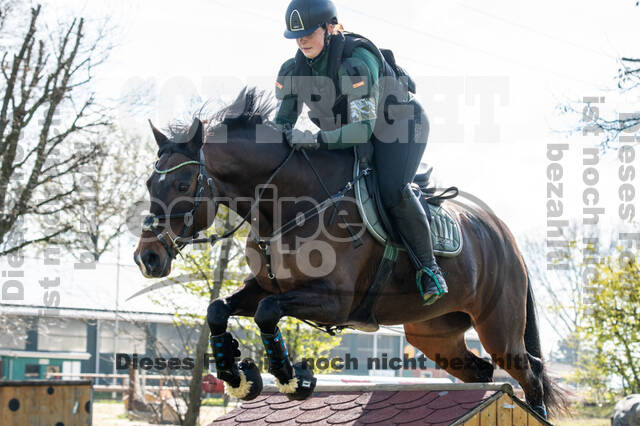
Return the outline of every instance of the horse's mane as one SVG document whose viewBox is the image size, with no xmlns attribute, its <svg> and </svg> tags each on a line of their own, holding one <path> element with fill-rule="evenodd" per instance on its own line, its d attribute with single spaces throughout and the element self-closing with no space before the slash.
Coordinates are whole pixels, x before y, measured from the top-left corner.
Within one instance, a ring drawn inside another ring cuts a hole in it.
<svg viewBox="0 0 640 426">
<path fill-rule="evenodd" d="M 248 127 L 263 123 L 269 120 L 269 117 L 275 109 L 273 97 L 268 94 L 264 91 L 260 91 L 255 87 L 245 87 L 241 91 L 234 102 L 214 114 L 207 120 L 209 129 L 221 124 L 234 127 Z"/>
<path fill-rule="evenodd" d="M 208 102 L 202 105 L 189 122 L 181 121 L 175 121 L 169 124 L 168 128 L 169 134 L 169 139 L 173 145 L 179 145 L 184 142 L 193 118 L 199 118 L 205 126 L 206 130 L 206 134 L 210 134 L 215 128 L 221 125 L 225 125 L 229 128 L 250 128 L 268 121 L 270 116 L 276 108 L 273 97 L 266 92 L 258 90 L 256 87 L 244 87 L 233 102 L 212 114 L 207 113 Z"/>
</svg>

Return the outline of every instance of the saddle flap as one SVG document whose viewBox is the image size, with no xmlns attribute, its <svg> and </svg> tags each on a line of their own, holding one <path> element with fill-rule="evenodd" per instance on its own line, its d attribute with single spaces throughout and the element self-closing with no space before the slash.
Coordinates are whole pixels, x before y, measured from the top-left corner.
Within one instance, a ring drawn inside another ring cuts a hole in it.
<svg viewBox="0 0 640 426">
<path fill-rule="evenodd" d="M 421 194 L 420 198 L 431 225 L 431 236 L 435 254 L 444 257 L 455 257 L 461 252 L 463 243 L 460 225 L 451 213 L 442 206 L 444 200 L 456 197 L 458 190 L 454 186 L 435 196 L 435 188 L 425 188 L 422 183 L 426 177 L 427 183 L 432 172 L 432 167 L 425 173 L 420 175 L 422 179 L 415 189 L 417 194 Z M 370 175 L 373 179 L 362 179 L 355 182 L 355 190 L 358 209 L 365 225 L 372 236 L 383 245 L 394 242 L 394 238 L 390 238 L 388 222 L 384 220 L 386 216 L 376 199 L 375 188 L 371 189 L 371 185 L 375 186 L 375 175 Z M 366 145 L 361 145 L 356 150 L 356 158 L 354 164 L 354 177 L 358 176 L 361 170 L 360 155 L 366 156 L 364 152 L 360 154 L 360 149 Z"/>
</svg>

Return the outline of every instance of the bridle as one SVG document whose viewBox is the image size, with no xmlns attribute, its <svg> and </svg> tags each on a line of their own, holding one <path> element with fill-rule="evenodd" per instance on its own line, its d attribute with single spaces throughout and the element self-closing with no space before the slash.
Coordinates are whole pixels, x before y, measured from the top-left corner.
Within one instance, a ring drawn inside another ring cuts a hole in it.
<svg viewBox="0 0 640 426">
<path fill-rule="evenodd" d="M 149 214 L 144 220 L 142 230 L 153 232 L 162 244 L 171 259 L 175 259 L 179 254 L 182 258 L 181 250 L 189 244 L 208 243 L 212 245 L 218 241 L 232 236 L 249 218 L 251 214 L 262 198 L 264 192 L 272 181 L 292 157 L 296 153 L 296 149 L 290 147 L 288 155 L 275 169 L 262 187 L 247 213 L 234 228 L 220 235 L 214 234 L 205 238 L 196 238 L 197 232 L 194 227 L 191 237 L 186 237 L 187 232 L 194 224 L 194 218 L 200 205 L 205 181 L 210 188 L 210 197 L 214 204 L 214 211 L 217 211 L 218 204 L 214 180 L 209 175 L 206 170 L 206 161 L 203 149 L 199 150 L 199 161 L 189 160 L 165 170 L 158 169 L 156 161 L 154 165 L 154 172 L 165 175 L 188 165 L 199 165 L 199 170 L 192 209 L 188 212 L 163 215 L 157 215 Z M 309 165 L 322 187 L 328 198 L 285 224 L 275 231 L 270 238 L 261 239 L 254 235 L 254 241 L 258 246 L 265 257 L 268 277 L 275 283 L 276 277 L 272 270 L 271 253 L 271 242 L 287 233 L 332 206 L 334 211 L 328 224 L 332 224 L 339 208 L 340 202 L 353 187 L 354 183 L 374 171 L 369 168 L 363 170 L 335 194 L 331 194 L 303 148 L 300 152 Z M 161 220 L 168 220 L 182 218 L 186 221 L 181 232 L 174 240 L 168 232 L 160 232 L 158 228 Z M 343 223 L 356 242 L 354 243 L 356 247 L 361 244 L 343 217 Z"/>
<path fill-rule="evenodd" d="M 196 234 L 194 220 L 196 214 L 202 200 L 202 195 L 205 189 L 204 182 L 206 181 L 210 191 L 210 197 L 213 202 L 215 207 L 217 207 L 215 184 L 213 180 L 209 175 L 206 169 L 206 165 L 204 156 L 204 152 L 200 150 L 200 157 L 199 161 L 193 160 L 188 160 L 166 170 L 162 170 L 158 168 L 158 161 L 153 165 L 155 173 L 162 175 L 166 175 L 182 168 L 188 165 L 199 165 L 199 171 L 196 186 L 193 196 L 193 206 L 191 210 L 183 213 L 175 213 L 159 215 L 150 214 L 145 217 L 142 228 L 143 231 L 151 231 L 162 244 L 170 257 L 174 259 L 180 254 L 182 249 L 193 240 Z M 181 232 L 176 238 L 172 238 L 169 231 L 161 231 L 158 229 L 161 221 L 168 221 L 181 218 L 185 221 Z M 187 231 L 193 227 L 194 229 L 190 240 L 186 239 Z"/>
<path fill-rule="evenodd" d="M 230 237 L 246 222 L 261 199 L 266 188 L 295 153 L 295 149 L 290 149 L 288 155 L 276 168 L 266 182 L 251 206 L 248 212 L 234 228 L 220 235 L 216 234 L 206 238 L 196 238 L 197 234 L 194 223 L 194 218 L 201 203 L 205 180 L 210 190 L 210 198 L 214 205 L 214 211 L 217 211 L 218 204 L 215 183 L 206 170 L 206 161 L 203 149 L 199 150 L 199 161 L 193 160 L 188 160 L 166 170 L 160 170 L 157 166 L 157 161 L 154 165 L 154 171 L 159 174 L 164 175 L 171 173 L 188 165 L 199 165 L 196 187 L 193 196 L 193 206 L 191 210 L 186 212 L 158 215 L 150 214 L 145 217 L 141 230 L 153 232 L 156 237 L 162 244 L 171 259 L 175 259 L 178 255 L 182 256 L 181 251 L 184 247 L 191 244 L 206 243 L 214 244 L 219 240 Z M 169 231 L 159 231 L 160 221 L 167 221 L 180 218 L 184 219 L 184 225 L 181 232 L 176 238 L 172 238 Z M 190 237 L 187 237 L 188 230 L 194 227 Z"/>
<path fill-rule="evenodd" d="M 216 212 L 218 205 L 214 180 L 208 174 L 206 168 L 206 160 L 202 148 L 199 153 L 199 161 L 189 160 L 165 170 L 160 170 L 154 163 L 154 171 L 159 174 L 164 175 L 171 173 L 188 165 L 199 165 L 199 170 L 194 196 L 193 208 L 188 212 L 163 215 L 147 215 L 143 223 L 142 231 L 152 231 L 163 245 L 169 257 L 174 260 L 179 254 L 182 258 L 181 250 L 189 244 L 208 243 L 212 245 L 218 241 L 232 236 L 248 219 L 254 209 L 258 204 L 268 186 L 296 152 L 295 148 L 290 148 L 288 155 L 275 169 L 265 183 L 247 213 L 234 228 L 220 235 L 216 234 L 206 238 L 195 238 L 197 234 L 194 224 L 194 218 L 200 205 L 205 181 L 209 187 L 210 197 L 214 204 Z M 272 269 L 271 250 L 271 242 L 278 238 L 332 206 L 334 210 L 329 222 L 333 223 L 341 201 L 352 188 L 355 182 L 372 173 L 373 169 L 367 168 L 345 184 L 341 190 L 334 194 L 330 193 L 304 149 L 300 150 L 328 197 L 322 202 L 306 211 L 277 229 L 270 238 L 262 239 L 254 236 L 254 241 L 259 247 L 266 259 L 267 276 L 278 289 L 277 279 Z M 185 224 L 181 232 L 175 239 L 166 231 L 160 232 L 158 228 L 161 220 L 169 220 L 183 217 Z M 335 330 L 341 330 L 345 326 L 326 327 L 311 321 L 303 320 L 306 324 L 335 336 Z M 349 224 L 342 218 L 343 223 L 351 235 L 355 239 L 354 246 L 362 244 L 350 228 Z M 194 229 L 190 237 L 186 237 L 187 232 L 193 225 Z"/>
</svg>

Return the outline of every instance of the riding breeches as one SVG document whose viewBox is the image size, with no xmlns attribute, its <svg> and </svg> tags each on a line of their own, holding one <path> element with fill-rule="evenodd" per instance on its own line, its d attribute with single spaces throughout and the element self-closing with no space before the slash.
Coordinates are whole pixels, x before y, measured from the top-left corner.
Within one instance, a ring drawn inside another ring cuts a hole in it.
<svg viewBox="0 0 640 426">
<path fill-rule="evenodd" d="M 375 137 L 372 138 L 374 145 L 374 162 L 377 174 L 382 201 L 384 206 L 388 208 L 399 203 L 401 198 L 401 190 L 408 183 L 412 182 L 420 164 L 427 142 L 429 130 L 428 120 L 420 104 L 416 100 L 409 103 L 415 107 L 413 118 L 404 121 L 408 127 L 408 137 L 392 142 L 384 142 Z"/>
</svg>

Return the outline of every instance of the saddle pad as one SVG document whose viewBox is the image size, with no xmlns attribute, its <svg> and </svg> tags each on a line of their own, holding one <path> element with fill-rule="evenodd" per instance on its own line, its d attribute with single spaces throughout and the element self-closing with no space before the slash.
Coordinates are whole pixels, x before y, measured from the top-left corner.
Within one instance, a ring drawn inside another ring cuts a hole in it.
<svg viewBox="0 0 640 426">
<path fill-rule="evenodd" d="M 461 252 L 463 242 L 459 223 L 455 220 L 449 212 L 441 206 L 429 204 L 423 200 L 423 206 L 427 205 L 431 213 L 431 236 L 435 254 L 444 257 L 455 257 Z M 383 245 L 387 245 L 388 235 L 379 217 L 378 210 L 375 201 L 371 196 L 364 178 L 355 181 L 355 191 L 359 212 L 368 230 L 373 236 L 378 241 Z M 360 173 L 358 160 L 356 159 L 354 166 L 354 178 Z"/>
</svg>

